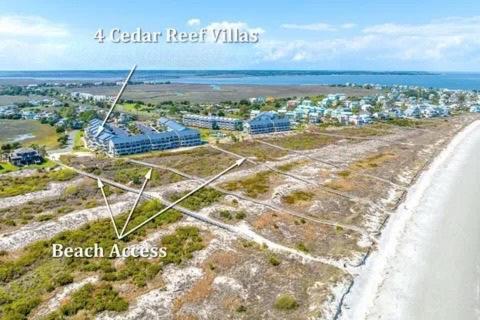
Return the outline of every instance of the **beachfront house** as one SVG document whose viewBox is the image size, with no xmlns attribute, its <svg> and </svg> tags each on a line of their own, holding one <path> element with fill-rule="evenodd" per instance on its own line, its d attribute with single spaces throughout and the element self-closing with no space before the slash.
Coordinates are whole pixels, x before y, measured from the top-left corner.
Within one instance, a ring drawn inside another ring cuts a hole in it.
<svg viewBox="0 0 480 320">
<path fill-rule="evenodd" d="M 34 164 L 39 164 L 43 162 L 43 158 L 42 157 L 38 152 L 38 151 L 31 148 L 21 148 L 14 151 L 10 154 L 9 159 L 10 163 L 11 163 L 16 166 L 22 166 Z"/>
</svg>

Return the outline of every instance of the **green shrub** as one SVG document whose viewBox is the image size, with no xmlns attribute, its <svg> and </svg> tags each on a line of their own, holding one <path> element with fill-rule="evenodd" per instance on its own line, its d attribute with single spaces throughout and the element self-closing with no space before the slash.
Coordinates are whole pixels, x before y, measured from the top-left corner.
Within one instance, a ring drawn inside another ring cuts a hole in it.
<svg viewBox="0 0 480 320">
<path fill-rule="evenodd" d="M 0 288 L 0 306 L 11 302 L 13 301 L 13 298 L 4 290 L 6 289 Z"/>
<path fill-rule="evenodd" d="M 313 198 L 314 194 L 310 192 L 302 191 L 297 191 L 299 190 L 295 191 L 294 191 L 287 195 L 283 196 L 282 196 L 281 200 L 285 203 L 292 205 L 301 202 L 309 201 Z"/>
<path fill-rule="evenodd" d="M 49 214 L 43 214 L 36 217 L 37 222 L 38 221 L 41 222 L 51 220 L 53 217 L 53 215 Z"/>
<path fill-rule="evenodd" d="M 68 169 L 63 169 L 61 170 L 51 171 L 47 173 L 43 172 L 38 173 L 31 176 L 19 177 L 0 177 L 0 197 L 10 197 L 24 194 L 42 190 L 46 189 L 49 182 L 56 181 L 66 181 L 71 179 L 77 174 L 73 171 Z"/>
<path fill-rule="evenodd" d="M 11 304 L 7 305 L 3 310 L 3 315 L 2 319 L 27 319 L 28 314 L 36 307 L 40 304 L 40 299 L 36 297 L 31 298 L 27 296 L 26 297 L 22 297 L 14 300 Z"/>
<path fill-rule="evenodd" d="M 244 305 L 240 305 L 236 310 L 236 312 L 242 313 L 247 311 L 246 307 Z"/>
<path fill-rule="evenodd" d="M 309 252 L 309 249 L 305 246 L 306 245 L 302 243 L 298 243 L 296 247 L 299 250 L 305 252 Z"/>
<path fill-rule="evenodd" d="M 347 170 L 343 170 L 343 171 L 338 172 L 338 175 L 341 177 L 345 178 L 349 176 L 350 176 L 351 172 Z"/>
<path fill-rule="evenodd" d="M 241 190 L 245 192 L 249 197 L 256 198 L 266 193 L 270 190 L 270 177 L 272 173 L 268 171 L 264 171 L 255 174 L 244 179 L 225 183 L 223 187 L 229 191 Z"/>
<path fill-rule="evenodd" d="M 273 254 L 270 254 L 269 258 L 269 262 L 274 266 L 278 266 L 280 263 L 280 261 L 276 255 L 272 253 Z"/>
<path fill-rule="evenodd" d="M 62 273 L 58 275 L 57 275 L 55 279 L 55 283 L 60 286 L 63 286 L 69 284 L 73 282 L 73 277 L 71 274 L 67 273 Z"/>
<path fill-rule="evenodd" d="M 166 248 L 167 256 L 163 259 L 164 263 L 172 263 L 179 264 L 188 259 L 192 258 L 192 253 L 199 250 L 203 249 L 204 245 L 198 229 L 194 227 L 183 227 L 177 229 L 174 234 L 165 236 L 162 240 L 162 245 Z"/>
<path fill-rule="evenodd" d="M 113 289 L 111 285 L 103 284 L 95 286 L 91 284 L 88 284 L 73 293 L 68 302 L 60 308 L 57 314 L 59 319 L 63 315 L 68 316 L 72 316 L 81 310 L 89 310 L 96 314 L 103 311 L 115 311 L 117 312 L 126 311 L 128 307 L 128 303 Z M 57 317 L 49 317 L 54 319 Z"/>
<path fill-rule="evenodd" d="M 299 306 L 296 300 L 292 295 L 288 294 L 283 294 L 279 296 L 278 296 L 276 300 L 274 305 L 276 309 L 283 310 L 290 310 L 295 309 Z"/>
<path fill-rule="evenodd" d="M 246 213 L 242 211 L 238 212 L 237 212 L 235 216 L 236 219 L 241 220 L 245 218 L 246 217 Z"/>
<path fill-rule="evenodd" d="M 231 215 L 230 211 L 226 210 L 221 210 L 219 214 L 223 219 L 230 220 L 232 219 L 232 215 Z"/>
<path fill-rule="evenodd" d="M 209 206 L 223 198 L 223 194 L 220 192 L 212 188 L 203 188 L 193 194 L 179 203 L 184 207 L 196 211 Z M 171 201 L 175 201 L 179 199 L 191 191 L 187 191 L 185 192 L 181 192 L 175 193 L 169 197 Z"/>
</svg>

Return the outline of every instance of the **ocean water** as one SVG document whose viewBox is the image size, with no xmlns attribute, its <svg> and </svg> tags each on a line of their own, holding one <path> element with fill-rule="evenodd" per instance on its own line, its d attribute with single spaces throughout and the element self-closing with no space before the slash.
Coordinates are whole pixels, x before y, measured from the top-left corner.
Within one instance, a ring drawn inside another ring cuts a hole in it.
<svg viewBox="0 0 480 320">
<path fill-rule="evenodd" d="M 426 87 L 455 89 L 480 90 L 480 73 L 448 73 L 408 72 L 381 72 L 359 71 L 303 71 L 261 70 L 237 70 L 233 71 L 221 70 L 202 71 L 198 70 L 144 70 L 138 69 L 133 76 L 133 81 L 157 81 L 161 82 L 168 81 L 175 83 L 206 84 L 218 86 L 230 84 L 275 85 L 294 85 L 343 84 L 347 83 L 393 85 L 413 85 Z M 0 71 L 0 79 L 30 79 L 50 81 L 55 80 L 71 80 L 114 81 L 123 79 L 127 74 L 128 70 L 99 70 L 79 71 Z"/>
</svg>

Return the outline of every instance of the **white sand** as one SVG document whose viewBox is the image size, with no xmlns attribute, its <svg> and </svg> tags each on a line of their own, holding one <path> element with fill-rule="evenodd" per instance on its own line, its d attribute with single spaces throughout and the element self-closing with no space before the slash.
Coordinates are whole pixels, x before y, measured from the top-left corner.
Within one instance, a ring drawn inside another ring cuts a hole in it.
<svg viewBox="0 0 480 320">
<path fill-rule="evenodd" d="M 406 200 L 392 216 L 381 236 L 379 248 L 367 261 L 366 265 L 359 269 L 360 274 L 356 279 L 351 292 L 346 298 L 340 319 L 427 319 L 479 319 L 480 293 L 480 164 L 478 160 L 480 152 L 480 121 L 476 121 L 459 133 L 421 176 L 415 185 L 410 189 Z"/>
</svg>

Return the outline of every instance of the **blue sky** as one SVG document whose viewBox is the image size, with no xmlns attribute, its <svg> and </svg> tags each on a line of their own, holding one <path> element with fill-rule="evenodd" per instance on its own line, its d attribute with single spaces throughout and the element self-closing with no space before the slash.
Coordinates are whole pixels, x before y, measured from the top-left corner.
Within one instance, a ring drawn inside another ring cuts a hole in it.
<svg viewBox="0 0 480 320">
<path fill-rule="evenodd" d="M 111 69 L 125 69 L 135 63 L 145 69 L 294 69 L 381 70 L 480 71 L 480 1 L 414 1 L 410 0 L 358 1 L 349 0 L 315 1 L 159 1 L 18 1 L 0 1 L 0 70 Z M 92 38 L 99 27 L 108 30 L 115 27 L 132 32 L 137 26 L 146 31 L 162 31 L 169 26 L 182 31 L 195 31 L 215 25 L 260 31 L 260 41 L 255 44 L 218 44 L 209 42 L 201 44 L 98 44 Z"/>
</svg>

